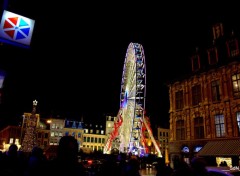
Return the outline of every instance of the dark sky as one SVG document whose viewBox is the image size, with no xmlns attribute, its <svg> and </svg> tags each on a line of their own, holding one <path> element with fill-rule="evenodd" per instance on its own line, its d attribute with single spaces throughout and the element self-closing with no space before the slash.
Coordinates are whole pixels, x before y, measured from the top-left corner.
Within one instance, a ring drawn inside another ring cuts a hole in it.
<svg viewBox="0 0 240 176">
<path fill-rule="evenodd" d="M 211 25 L 216 22 L 223 22 L 230 26 L 234 23 L 239 23 L 239 15 L 232 8 L 228 8 L 225 3 L 220 6 L 200 3 L 192 4 L 181 4 L 141 3 L 137 2 L 133 3 L 109 4 L 91 2 L 85 4 L 76 1 L 55 1 L 50 3 L 46 1 L 16 0 L 8 0 L 7 10 L 35 20 L 35 25 L 30 48 L 26 49 L 6 44 L 0 46 L 1 57 L 0 62 L 0 68 L 6 71 L 1 108 L 1 120 L 6 119 L 10 122 L 17 121 L 24 112 L 32 112 L 32 101 L 36 99 L 38 103 L 38 113 L 44 118 L 55 117 L 80 119 L 82 117 L 86 120 L 104 120 L 104 114 L 117 115 L 120 103 L 120 87 L 125 57 L 128 45 L 132 42 L 143 45 L 145 55 L 147 76 L 146 95 L 146 110 L 153 125 L 166 126 L 169 118 L 168 112 L 169 107 L 167 82 L 187 73 L 191 70 L 190 65 L 190 56 L 195 51 L 195 47 L 202 47 L 212 40 Z"/>
</svg>

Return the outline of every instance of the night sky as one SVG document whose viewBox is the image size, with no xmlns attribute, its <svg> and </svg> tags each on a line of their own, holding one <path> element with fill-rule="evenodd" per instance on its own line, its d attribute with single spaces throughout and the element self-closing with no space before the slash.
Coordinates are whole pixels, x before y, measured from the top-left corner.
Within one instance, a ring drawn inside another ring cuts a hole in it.
<svg viewBox="0 0 240 176">
<path fill-rule="evenodd" d="M 120 105 L 120 92 L 123 66 L 128 45 L 132 42 L 141 44 L 144 49 L 146 64 L 147 85 L 146 90 L 146 111 L 150 118 L 152 126 L 167 127 L 169 115 L 168 113 L 169 107 L 167 83 L 191 72 L 190 57 L 194 52 L 196 47 L 205 47 L 212 39 L 212 32 L 211 25 L 217 22 L 222 22 L 231 27 L 235 25 L 240 21 L 236 12 L 223 4 L 221 8 L 215 5 L 203 4 L 157 4 L 151 3 L 145 4 L 135 3 L 109 4 L 97 3 L 81 4 L 81 2 L 67 2 L 57 1 L 51 4 L 47 1 L 13 0 L 8 0 L 7 10 L 35 20 L 35 25 L 30 48 L 28 49 L 6 44 L 0 46 L 1 57 L 0 62 L 0 68 L 6 72 L 6 76 L 2 92 L 1 117 L 1 124 L 15 122 L 19 120 L 24 112 L 32 112 L 32 101 L 36 99 L 38 103 L 37 112 L 43 118 L 56 117 L 80 120 L 82 116 L 84 121 L 105 121 L 105 115 L 117 115 Z"/>
</svg>

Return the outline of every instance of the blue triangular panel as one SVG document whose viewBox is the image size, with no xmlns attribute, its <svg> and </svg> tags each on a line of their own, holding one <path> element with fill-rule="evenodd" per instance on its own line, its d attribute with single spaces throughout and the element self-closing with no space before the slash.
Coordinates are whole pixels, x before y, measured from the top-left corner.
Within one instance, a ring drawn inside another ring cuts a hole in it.
<svg viewBox="0 0 240 176">
<path fill-rule="evenodd" d="M 19 32 L 17 32 L 16 39 L 16 40 L 25 38 L 25 36 L 24 36 Z"/>
<path fill-rule="evenodd" d="M 23 31 L 22 32 L 28 36 L 30 29 L 31 28 L 24 28 L 19 30 Z"/>
</svg>

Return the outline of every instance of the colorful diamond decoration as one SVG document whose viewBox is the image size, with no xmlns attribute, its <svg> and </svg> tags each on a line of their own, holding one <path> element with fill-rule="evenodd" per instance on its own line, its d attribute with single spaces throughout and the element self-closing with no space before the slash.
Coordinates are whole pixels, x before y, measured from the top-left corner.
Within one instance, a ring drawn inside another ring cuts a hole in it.
<svg viewBox="0 0 240 176">
<path fill-rule="evenodd" d="M 4 10 L 2 17 L 0 31 L 0 37 L 2 37 L 2 38 L 16 42 L 27 45 L 30 45 L 33 30 L 35 21 L 33 20 L 17 14 Z"/>
</svg>

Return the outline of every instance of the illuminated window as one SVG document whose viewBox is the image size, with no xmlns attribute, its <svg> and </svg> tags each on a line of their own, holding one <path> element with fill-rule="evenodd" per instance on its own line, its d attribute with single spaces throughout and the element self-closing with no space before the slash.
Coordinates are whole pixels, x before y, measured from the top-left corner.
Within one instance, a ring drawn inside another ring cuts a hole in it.
<svg viewBox="0 0 240 176">
<path fill-rule="evenodd" d="M 233 91 L 233 96 L 236 98 L 240 98 L 240 86 L 239 88 L 240 82 L 240 74 L 239 73 L 232 76 Z"/>
<path fill-rule="evenodd" d="M 53 122 L 51 128 L 54 129 L 55 129 L 55 125 L 56 126 Z"/>
<path fill-rule="evenodd" d="M 196 85 L 192 87 L 192 105 L 194 106 L 199 105 L 199 104 L 201 101 L 201 85 Z"/>
<path fill-rule="evenodd" d="M 239 53 L 238 40 L 237 39 L 234 39 L 230 40 L 226 42 L 228 54 L 229 57 L 234 57 L 239 55 Z"/>
<path fill-rule="evenodd" d="M 101 130 L 101 134 L 104 134 L 104 130 Z"/>
<path fill-rule="evenodd" d="M 216 137 L 224 137 L 225 135 L 225 128 L 224 119 L 224 115 L 222 114 L 218 114 L 220 115 L 215 115 L 215 123 Z"/>
<path fill-rule="evenodd" d="M 54 132 L 51 132 L 51 137 L 54 137 Z"/>
<path fill-rule="evenodd" d="M 84 129 L 84 133 L 88 133 L 88 129 Z"/>
<path fill-rule="evenodd" d="M 176 99 L 176 108 L 177 110 L 182 109 L 183 109 L 183 91 L 181 91 L 183 90 L 179 91 L 175 93 Z"/>
<path fill-rule="evenodd" d="M 58 132 L 55 132 L 55 137 L 58 137 Z"/>
<path fill-rule="evenodd" d="M 185 138 L 185 131 L 184 120 L 178 120 L 176 123 L 176 140 L 184 140 Z"/>
<path fill-rule="evenodd" d="M 100 131 L 98 130 L 96 130 L 96 134 L 99 134 Z"/>
<path fill-rule="evenodd" d="M 92 134 L 93 133 L 93 129 L 90 129 L 90 133 Z"/>
<path fill-rule="evenodd" d="M 195 118 L 194 119 L 194 135 L 195 139 L 200 139 L 204 138 L 204 128 L 203 121 L 203 117 L 197 117 Z"/>
<path fill-rule="evenodd" d="M 10 144 L 14 143 L 13 142 L 13 138 L 10 138 L 9 143 Z"/>
<path fill-rule="evenodd" d="M 219 95 L 221 95 L 220 82 L 219 80 L 215 80 L 217 81 L 212 81 L 211 85 L 212 93 L 212 101 L 214 102 L 222 100 L 220 98 L 221 96 Z"/>
</svg>

